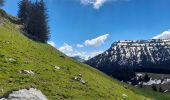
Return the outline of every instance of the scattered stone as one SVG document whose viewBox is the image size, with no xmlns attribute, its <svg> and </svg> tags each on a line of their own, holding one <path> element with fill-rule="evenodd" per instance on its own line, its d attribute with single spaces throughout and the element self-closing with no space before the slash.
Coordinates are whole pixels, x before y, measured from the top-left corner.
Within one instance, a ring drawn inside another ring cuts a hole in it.
<svg viewBox="0 0 170 100">
<path fill-rule="evenodd" d="M 83 84 L 87 83 L 86 82 L 82 77 L 81 73 L 80 75 L 79 73 L 76 77 L 75 75 L 73 79 L 82 83 Z"/>
<path fill-rule="evenodd" d="M 16 91 L 14 91 L 10 94 L 9 94 L 7 98 L 1 98 L 0 100 L 48 100 L 46 96 L 42 94 L 42 92 L 41 91 L 34 88 L 29 88 L 31 89 L 23 89 Z"/>
<path fill-rule="evenodd" d="M 87 83 L 84 81 L 86 80 L 81 79 L 80 82 L 83 84 Z"/>
<path fill-rule="evenodd" d="M 60 67 L 59 66 L 55 66 L 55 69 L 60 70 Z"/>
<path fill-rule="evenodd" d="M 82 77 L 82 74 L 78 74 L 79 77 Z"/>
<path fill-rule="evenodd" d="M 33 71 L 29 70 L 20 70 L 19 73 L 22 74 L 27 74 L 34 75 L 35 73 Z"/>
<path fill-rule="evenodd" d="M 164 93 L 167 93 L 168 91 L 169 90 L 165 90 Z"/>
<path fill-rule="evenodd" d="M 126 94 L 122 94 L 122 98 L 125 99 L 128 97 Z"/>
<path fill-rule="evenodd" d="M 8 60 L 13 63 L 15 63 L 17 60 L 13 58 L 9 58 Z"/>
</svg>

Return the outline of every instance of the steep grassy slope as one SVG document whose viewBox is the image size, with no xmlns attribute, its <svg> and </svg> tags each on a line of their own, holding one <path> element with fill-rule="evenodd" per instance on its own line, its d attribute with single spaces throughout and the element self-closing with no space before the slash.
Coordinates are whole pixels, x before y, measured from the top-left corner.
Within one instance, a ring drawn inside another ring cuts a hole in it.
<svg viewBox="0 0 170 100">
<path fill-rule="evenodd" d="M 75 61 L 68 57 L 49 45 L 35 42 L 22 35 L 19 29 L 19 26 L 10 22 L 10 21 L 3 17 L 1 17 L 0 20 L 0 78 L 0 96 L 3 96 L 13 90 L 16 90 L 22 88 L 36 87 L 40 90 L 46 95 L 48 99 L 53 100 L 61 100 L 66 99 L 71 100 L 69 99 L 76 100 L 88 100 L 86 99 L 93 100 L 123 100 L 123 94 L 126 94 L 128 96 L 125 100 L 148 100 L 145 96 L 140 95 L 140 93 L 136 93 L 131 90 L 127 88 L 124 88 L 123 84 L 111 79 L 104 74 L 88 66 Z M 84 85 L 80 82 L 73 79 L 77 74 L 81 74 L 86 83 Z M 19 73 L 20 70 L 31 70 L 35 73 L 34 75 L 24 74 Z M 55 70 L 54 66 L 59 66 L 60 68 L 59 70 Z"/>
</svg>

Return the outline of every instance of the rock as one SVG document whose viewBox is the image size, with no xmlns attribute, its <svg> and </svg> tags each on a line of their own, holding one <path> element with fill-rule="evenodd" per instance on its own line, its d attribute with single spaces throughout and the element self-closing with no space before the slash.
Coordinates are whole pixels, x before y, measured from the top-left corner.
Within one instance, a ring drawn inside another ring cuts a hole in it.
<svg viewBox="0 0 170 100">
<path fill-rule="evenodd" d="M 13 58 L 9 58 L 8 60 L 13 63 L 17 62 L 17 60 Z"/>
<path fill-rule="evenodd" d="M 82 83 L 83 84 L 85 84 L 86 83 L 84 79 L 83 79 L 81 74 L 80 74 L 76 76 L 75 75 L 73 79 Z"/>
<path fill-rule="evenodd" d="M 168 91 L 169 90 L 165 90 L 164 93 L 167 93 Z"/>
<path fill-rule="evenodd" d="M 33 71 L 29 70 L 22 70 L 18 72 L 21 74 L 29 74 L 34 75 L 35 73 Z"/>
<path fill-rule="evenodd" d="M 82 77 L 82 74 L 78 74 L 79 77 Z"/>
<path fill-rule="evenodd" d="M 60 70 L 60 67 L 59 66 L 55 66 L 55 69 Z"/>
<path fill-rule="evenodd" d="M 29 88 L 31 89 L 23 89 L 16 91 L 14 91 L 10 94 L 9 94 L 7 98 L 1 98 L 0 100 L 48 100 L 45 95 L 43 95 L 41 91 L 34 88 Z"/>
<path fill-rule="evenodd" d="M 122 98 L 125 99 L 128 97 L 126 94 L 122 94 Z"/>
<path fill-rule="evenodd" d="M 87 83 L 84 81 L 86 80 L 81 79 L 80 82 L 83 84 Z"/>
</svg>

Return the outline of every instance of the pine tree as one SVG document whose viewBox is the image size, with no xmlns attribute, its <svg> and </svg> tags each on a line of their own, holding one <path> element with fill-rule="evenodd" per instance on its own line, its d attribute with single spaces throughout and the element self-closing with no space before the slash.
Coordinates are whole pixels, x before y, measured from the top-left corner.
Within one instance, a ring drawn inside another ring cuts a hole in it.
<svg viewBox="0 0 170 100">
<path fill-rule="evenodd" d="M 163 90 L 160 86 L 159 91 L 159 92 L 163 92 Z"/>
<path fill-rule="evenodd" d="M 46 10 L 46 6 L 44 0 L 40 0 L 38 7 L 39 11 L 39 30 L 40 36 L 39 34 L 40 38 L 39 36 L 41 42 L 47 42 L 49 38 L 49 31 L 48 20 L 48 16 Z"/>
<path fill-rule="evenodd" d="M 18 17 L 20 18 L 21 22 L 25 24 L 26 25 L 27 25 L 29 17 L 28 19 L 28 17 L 30 12 L 31 6 L 31 2 L 28 0 L 22 0 L 21 2 L 20 0 L 18 7 L 19 5 Z"/>
<path fill-rule="evenodd" d="M 155 85 L 153 83 L 152 87 L 153 91 L 157 91 L 157 89 Z"/>
<path fill-rule="evenodd" d="M 37 28 L 39 27 L 37 26 L 38 24 L 37 25 L 39 18 L 38 19 L 37 8 L 37 1 L 35 4 L 34 2 L 31 6 L 30 12 L 28 16 L 28 21 L 26 29 L 27 33 L 34 39 L 36 39 L 37 36 L 35 35 L 38 34 Z"/>
<path fill-rule="evenodd" d="M 48 20 L 48 16 L 47 16 L 45 4 L 43 0 L 39 1 L 40 2 L 36 1 L 36 2 L 32 4 L 32 6 L 30 10 L 29 18 L 27 26 L 27 32 L 34 37 L 35 40 L 38 41 L 45 43 L 48 41 L 49 37 L 49 33 Z"/>
<path fill-rule="evenodd" d="M 149 74 L 145 74 L 144 79 L 145 82 L 148 82 L 150 79 L 151 78 L 147 75 Z"/>
<path fill-rule="evenodd" d="M 4 6 L 4 0 L 0 0 L 0 7 Z"/>
</svg>

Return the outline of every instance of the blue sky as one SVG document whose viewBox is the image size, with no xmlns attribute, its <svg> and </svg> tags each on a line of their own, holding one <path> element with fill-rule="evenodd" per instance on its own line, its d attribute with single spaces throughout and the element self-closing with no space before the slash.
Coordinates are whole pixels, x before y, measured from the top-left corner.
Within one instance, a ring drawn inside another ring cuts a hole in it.
<svg viewBox="0 0 170 100">
<path fill-rule="evenodd" d="M 48 11 L 49 17 L 49 22 L 51 34 L 51 39 L 50 37 L 49 43 L 55 45 L 55 47 L 67 54 L 67 55 L 72 56 L 79 55 L 87 59 L 89 56 L 93 56 L 104 51 L 110 47 L 112 43 L 118 40 L 131 40 L 144 39 L 159 38 L 163 38 L 168 36 L 170 37 L 169 33 L 170 25 L 170 0 L 45 0 L 47 4 Z M 3 8 L 9 13 L 16 16 L 18 10 L 17 6 L 18 0 L 6 0 L 6 4 Z"/>
</svg>

